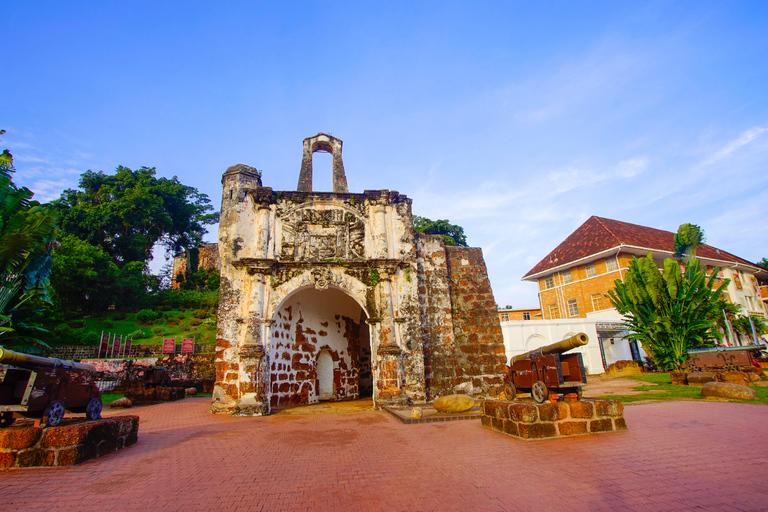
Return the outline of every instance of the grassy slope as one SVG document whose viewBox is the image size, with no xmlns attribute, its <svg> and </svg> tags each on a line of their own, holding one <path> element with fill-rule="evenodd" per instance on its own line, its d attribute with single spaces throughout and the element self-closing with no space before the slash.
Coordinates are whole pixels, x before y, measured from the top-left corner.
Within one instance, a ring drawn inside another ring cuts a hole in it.
<svg viewBox="0 0 768 512">
<path fill-rule="evenodd" d="M 702 400 L 714 400 L 701 396 L 701 387 L 672 385 L 671 380 L 668 373 L 651 373 L 642 375 L 625 377 L 626 378 L 657 384 L 655 385 L 639 385 L 632 390 L 644 392 L 636 395 L 604 395 L 597 398 L 617 400 L 626 403 L 645 401 Z M 759 397 L 757 401 L 747 401 L 743 403 L 759 403 L 768 404 L 768 387 L 752 387 L 757 393 Z"/>
<path fill-rule="evenodd" d="M 196 338 L 196 343 L 207 344 L 215 343 L 216 323 L 216 317 L 210 315 L 205 318 L 195 318 L 191 315 L 197 310 L 191 309 L 181 309 L 163 312 L 163 317 L 146 324 L 141 324 L 136 321 L 134 313 L 128 313 L 126 319 L 116 320 L 115 315 L 119 318 L 120 314 L 109 313 L 82 319 L 84 326 L 72 331 L 91 331 L 98 333 L 94 340 L 87 344 L 94 345 L 98 344 L 98 334 L 102 331 L 120 335 L 124 337 L 138 330 L 143 332 L 144 336 L 133 336 L 133 344 L 150 345 L 161 345 L 163 337 L 176 337 L 178 342 L 183 338 L 192 337 Z M 58 344 L 70 344 L 66 339 L 60 339 Z M 68 322 L 73 325 L 80 325 L 76 322 Z"/>
</svg>

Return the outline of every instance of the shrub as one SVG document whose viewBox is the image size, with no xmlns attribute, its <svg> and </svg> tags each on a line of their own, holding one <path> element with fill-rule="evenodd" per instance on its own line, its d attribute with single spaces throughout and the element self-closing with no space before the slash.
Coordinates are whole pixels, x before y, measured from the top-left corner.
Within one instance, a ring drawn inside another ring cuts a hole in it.
<svg viewBox="0 0 768 512">
<path fill-rule="evenodd" d="M 176 317 L 181 320 L 182 320 L 186 318 L 186 315 L 182 313 L 181 313 Z"/>
<path fill-rule="evenodd" d="M 157 335 L 161 335 L 163 331 L 163 328 L 156 326 L 151 329 L 154 334 Z"/>
<path fill-rule="evenodd" d="M 72 344 L 79 345 L 98 345 L 100 340 L 100 333 L 95 331 L 89 330 L 88 331 L 82 330 L 72 331 L 69 337 Z"/>
<path fill-rule="evenodd" d="M 194 311 L 192 315 L 194 318 L 203 319 L 201 318 L 206 318 L 208 316 L 208 312 L 206 310 L 202 309 L 197 309 L 199 310 Z"/>
<path fill-rule="evenodd" d="M 65 338 L 70 336 L 72 330 L 70 326 L 66 323 L 60 323 L 53 328 L 53 332 L 59 337 Z"/>
<path fill-rule="evenodd" d="M 138 322 L 142 324 L 147 324 L 154 320 L 158 319 L 160 315 L 156 312 L 152 310 L 148 309 L 143 309 L 136 313 L 135 317 Z"/>
<path fill-rule="evenodd" d="M 115 323 L 109 320 L 103 320 L 101 323 L 101 327 L 104 329 L 110 329 L 115 327 Z"/>
<path fill-rule="evenodd" d="M 203 320 L 197 318 L 193 318 L 195 319 L 190 320 L 189 325 L 192 326 L 198 326 L 202 324 L 203 322 Z"/>
<path fill-rule="evenodd" d="M 132 332 L 127 335 L 128 338 L 135 339 L 141 339 L 149 337 L 147 333 L 140 329 Z"/>
<path fill-rule="evenodd" d="M 71 328 L 76 329 L 80 329 L 85 327 L 85 321 L 82 319 L 72 319 L 74 320 L 70 320 L 69 325 Z"/>
</svg>

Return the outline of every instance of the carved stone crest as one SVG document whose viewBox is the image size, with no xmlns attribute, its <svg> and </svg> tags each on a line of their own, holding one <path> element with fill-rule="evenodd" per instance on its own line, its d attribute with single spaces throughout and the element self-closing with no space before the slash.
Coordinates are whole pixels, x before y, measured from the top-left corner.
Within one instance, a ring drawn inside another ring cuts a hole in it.
<svg viewBox="0 0 768 512">
<path fill-rule="evenodd" d="M 283 219 L 281 259 L 285 261 L 322 261 L 330 259 L 364 259 L 365 224 L 357 214 L 343 208 L 319 209 L 309 206 L 292 211 Z"/>
<path fill-rule="evenodd" d="M 315 288 L 319 290 L 323 290 L 327 289 L 331 279 L 332 275 L 330 268 L 324 267 L 317 267 L 312 270 L 312 275 Z"/>
</svg>

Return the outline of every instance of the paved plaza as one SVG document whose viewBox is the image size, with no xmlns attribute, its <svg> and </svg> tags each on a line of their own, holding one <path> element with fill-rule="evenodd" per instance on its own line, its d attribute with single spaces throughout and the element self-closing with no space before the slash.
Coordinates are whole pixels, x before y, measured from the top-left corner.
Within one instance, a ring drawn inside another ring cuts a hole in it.
<svg viewBox="0 0 768 512">
<path fill-rule="evenodd" d="M 356 511 L 583 510 L 768 510 L 768 406 L 717 402 L 671 402 L 629 406 L 624 409 L 629 431 L 540 441 L 522 441 L 482 427 L 479 420 L 405 426 L 385 412 L 357 412 L 344 414 L 282 415 L 259 418 L 239 418 L 209 415 L 209 398 L 194 398 L 126 411 L 141 416 L 138 444 L 77 467 L 0 471 L 0 510 L 5 511 L 204 511 L 352 510 Z"/>
</svg>

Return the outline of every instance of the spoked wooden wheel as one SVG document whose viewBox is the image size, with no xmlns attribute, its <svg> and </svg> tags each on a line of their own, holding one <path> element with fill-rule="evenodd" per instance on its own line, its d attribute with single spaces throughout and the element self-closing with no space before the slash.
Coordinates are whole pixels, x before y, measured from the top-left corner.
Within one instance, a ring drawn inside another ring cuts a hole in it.
<svg viewBox="0 0 768 512">
<path fill-rule="evenodd" d="M 537 381 L 532 384 L 531 394 L 535 401 L 540 404 L 545 402 L 548 397 L 548 391 L 546 385 L 541 381 Z"/>
<path fill-rule="evenodd" d="M 60 401 L 52 401 L 45 409 L 43 415 L 43 419 L 46 425 L 50 427 L 57 426 L 62 420 L 65 412 L 65 408 L 64 404 Z"/>
<path fill-rule="evenodd" d="M 87 419 L 91 420 L 95 420 L 100 418 L 101 413 L 102 409 L 102 404 L 101 399 L 95 398 L 90 400 L 86 408 L 86 415 Z"/>
<path fill-rule="evenodd" d="M 505 381 L 503 389 L 505 395 L 507 400 L 511 401 L 516 399 L 516 389 L 514 385 L 509 381 Z"/>
</svg>

